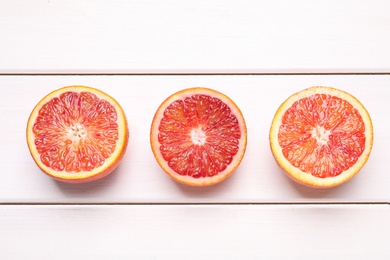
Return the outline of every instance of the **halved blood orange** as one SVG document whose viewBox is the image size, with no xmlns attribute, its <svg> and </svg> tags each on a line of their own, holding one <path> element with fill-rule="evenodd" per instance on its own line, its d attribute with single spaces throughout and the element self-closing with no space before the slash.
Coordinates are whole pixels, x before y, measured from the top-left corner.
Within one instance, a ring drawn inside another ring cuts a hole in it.
<svg viewBox="0 0 390 260">
<path fill-rule="evenodd" d="M 229 97 L 215 90 L 201 87 L 185 89 L 169 96 L 159 107 L 153 118 L 150 137 L 151 147 L 157 162 L 168 175 L 178 182 L 193 186 L 205 186 L 215 184 L 227 178 L 239 165 L 245 153 L 247 138 L 247 132 L 244 118 L 239 108 Z"/>
<path fill-rule="evenodd" d="M 308 186 L 317 187 L 332 187 L 344 183 L 360 171 L 368 159 L 373 145 L 373 127 L 369 114 L 362 104 L 353 96 L 343 91 L 328 87 L 311 87 L 295 94 L 288 98 L 279 108 L 274 117 L 270 131 L 270 143 L 273 154 L 277 162 L 293 180 Z"/>
<path fill-rule="evenodd" d="M 124 155 L 127 146 L 129 134 L 125 114 L 118 102 L 108 95 L 98 89 L 82 86 L 68 86 L 54 91 L 47 95 L 35 106 L 28 120 L 26 133 L 29 150 L 35 162 L 42 171 L 55 179 L 66 182 L 77 183 L 92 181 L 104 177 L 115 169 Z"/>
</svg>

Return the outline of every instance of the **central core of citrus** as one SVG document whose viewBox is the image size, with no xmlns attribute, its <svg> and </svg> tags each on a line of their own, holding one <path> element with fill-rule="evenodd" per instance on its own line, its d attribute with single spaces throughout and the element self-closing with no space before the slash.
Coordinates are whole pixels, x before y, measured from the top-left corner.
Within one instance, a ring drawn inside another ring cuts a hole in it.
<svg viewBox="0 0 390 260">
<path fill-rule="evenodd" d="M 204 144 L 206 141 L 206 136 L 204 132 L 201 128 L 196 128 L 191 131 L 191 139 L 194 144 L 199 145 L 204 145 Z"/>
<path fill-rule="evenodd" d="M 322 126 L 316 126 L 312 131 L 311 133 L 313 138 L 315 138 L 319 144 L 325 145 L 327 144 L 329 140 L 329 136 L 331 132 L 331 131 L 326 129 Z"/>
<path fill-rule="evenodd" d="M 83 126 L 79 124 L 76 124 L 67 129 L 67 137 L 69 141 L 70 139 L 73 143 L 77 143 L 81 140 L 83 140 L 85 139 L 87 135 L 87 131 L 86 130 Z"/>
</svg>

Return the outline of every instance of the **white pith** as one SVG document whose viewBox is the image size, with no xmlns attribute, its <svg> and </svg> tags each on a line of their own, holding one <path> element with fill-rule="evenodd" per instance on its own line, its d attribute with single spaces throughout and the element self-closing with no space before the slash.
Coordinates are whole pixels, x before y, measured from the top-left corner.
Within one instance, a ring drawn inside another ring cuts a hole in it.
<svg viewBox="0 0 390 260">
<path fill-rule="evenodd" d="M 85 140 L 85 139 L 87 136 L 87 132 L 84 126 L 80 124 L 75 124 L 67 129 L 66 134 L 66 139 L 70 140 L 72 143 L 77 144 L 81 141 L 79 140 Z"/>
<path fill-rule="evenodd" d="M 331 131 L 324 128 L 325 127 L 319 126 L 315 126 L 317 127 L 314 127 L 311 133 L 313 138 L 316 139 L 319 144 L 325 145 L 327 144 L 329 140 L 329 136 L 331 133 Z"/>
<path fill-rule="evenodd" d="M 200 126 L 199 128 L 192 129 L 191 134 L 191 138 L 192 142 L 196 145 L 204 145 L 206 141 L 206 135 L 204 131 L 203 131 Z"/>
</svg>

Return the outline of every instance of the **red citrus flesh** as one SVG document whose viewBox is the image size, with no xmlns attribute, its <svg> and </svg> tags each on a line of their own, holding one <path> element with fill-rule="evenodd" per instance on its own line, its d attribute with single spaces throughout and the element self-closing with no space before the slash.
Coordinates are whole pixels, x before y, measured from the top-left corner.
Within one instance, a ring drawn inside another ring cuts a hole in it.
<svg viewBox="0 0 390 260">
<path fill-rule="evenodd" d="M 367 160 L 371 150 L 373 137 L 371 120 L 366 110 L 357 99 L 345 92 L 331 88 L 319 87 L 314 87 L 298 93 L 289 98 L 279 109 L 275 116 L 271 130 L 271 148 L 279 164 L 297 181 L 312 186 L 318 186 L 322 187 L 335 186 L 346 181 L 358 172 Z"/>
<path fill-rule="evenodd" d="M 236 105 L 226 96 L 213 90 L 202 88 L 192 88 L 174 94 L 163 103 L 158 110 L 152 123 L 151 138 L 152 149 L 159 164 L 168 174 L 176 180 L 183 183 L 196 186 L 202 186 L 214 184 L 223 180 L 234 171 L 242 159 L 246 145 L 246 126 L 241 113 Z"/>
<path fill-rule="evenodd" d="M 44 172 L 59 180 L 71 182 L 82 182 L 94 180 L 106 176 L 115 168 L 121 159 L 127 146 L 128 132 L 126 120 L 123 112 L 118 103 L 106 94 L 96 89 L 80 86 L 71 86 L 54 91 L 44 98 L 34 109 L 29 119 L 27 130 L 27 138 L 31 154 L 38 165 Z"/>
</svg>

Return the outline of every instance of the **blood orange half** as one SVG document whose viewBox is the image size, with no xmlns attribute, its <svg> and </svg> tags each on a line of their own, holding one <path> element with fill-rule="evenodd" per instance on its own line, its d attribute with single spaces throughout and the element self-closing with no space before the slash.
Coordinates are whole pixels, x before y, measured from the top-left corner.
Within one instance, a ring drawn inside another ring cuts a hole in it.
<svg viewBox="0 0 390 260">
<path fill-rule="evenodd" d="M 125 153 L 129 134 L 125 115 L 119 103 L 108 95 L 97 89 L 83 86 L 69 86 L 54 91 L 47 95 L 35 106 L 28 120 L 26 133 L 29 150 L 35 162 L 42 171 L 55 179 L 66 182 L 77 183 L 92 181 L 106 176 L 116 168 Z"/>
<path fill-rule="evenodd" d="M 243 115 L 235 103 L 227 96 L 214 90 L 205 88 L 190 88 L 178 92 L 170 96 L 161 104 L 154 116 L 151 128 L 150 140 L 152 150 L 157 161 L 163 170 L 171 177 L 178 182 L 193 186 L 205 186 L 215 184 L 227 178 L 239 165 L 245 153 L 247 138 L 247 131 Z"/>
<path fill-rule="evenodd" d="M 373 127 L 369 114 L 362 104 L 353 96 L 343 91 L 328 87 L 312 87 L 299 92 L 288 98 L 279 108 L 274 117 L 270 131 L 270 143 L 273 154 L 277 162 L 291 178 L 300 183 L 314 187 L 332 187 L 344 183 L 360 171 L 368 159 L 373 145 Z"/>
</svg>

